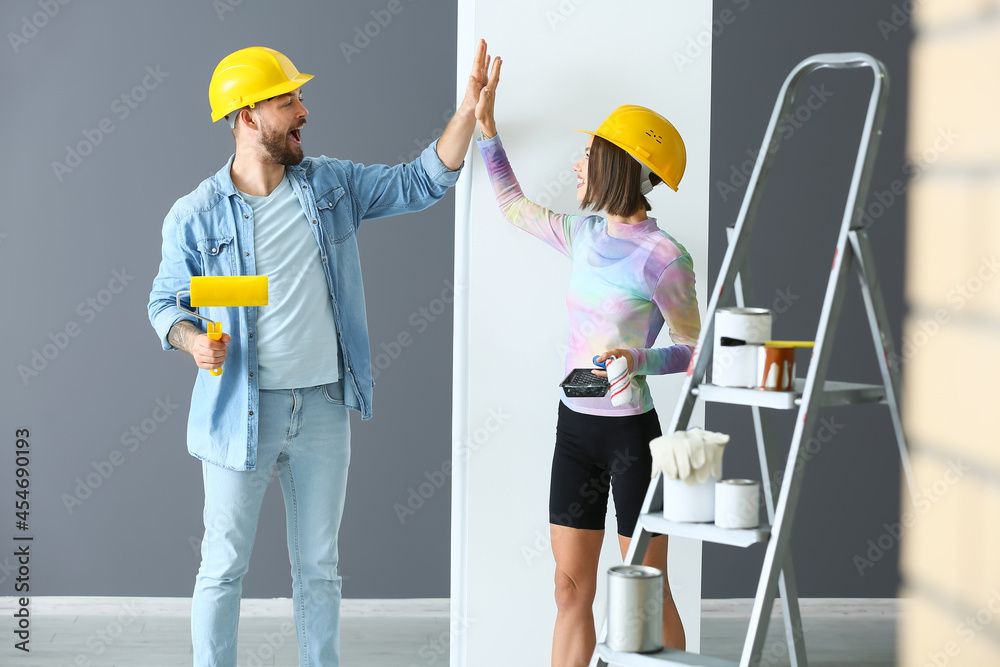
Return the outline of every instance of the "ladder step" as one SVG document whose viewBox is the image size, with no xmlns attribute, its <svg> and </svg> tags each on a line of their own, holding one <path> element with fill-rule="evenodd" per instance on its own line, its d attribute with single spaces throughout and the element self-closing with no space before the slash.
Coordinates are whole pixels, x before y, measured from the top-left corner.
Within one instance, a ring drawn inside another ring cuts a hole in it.
<svg viewBox="0 0 1000 667">
<path fill-rule="evenodd" d="M 805 384 L 805 378 L 795 378 L 792 391 L 783 392 L 746 388 L 725 387 L 709 384 L 702 384 L 692 387 L 691 392 L 707 402 L 713 402 L 788 410 L 797 408 L 800 404 Z M 879 385 L 832 381 L 826 381 L 821 396 L 821 406 L 827 407 L 866 403 L 885 403 L 885 389 L 883 385 Z"/>
<path fill-rule="evenodd" d="M 740 547 L 747 547 L 754 544 L 765 542 L 769 539 L 771 526 L 766 522 L 761 523 L 756 529 L 731 529 L 721 528 L 712 523 L 673 522 L 664 518 L 662 512 L 640 514 L 640 521 L 645 529 L 652 533 L 679 536 L 710 542 Z"/>
<path fill-rule="evenodd" d="M 739 663 L 710 656 L 665 648 L 658 652 L 645 654 L 614 651 L 603 644 L 598 644 L 598 650 L 601 658 L 609 665 L 631 667 L 660 667 L 664 665 L 714 667 L 738 667 Z"/>
</svg>

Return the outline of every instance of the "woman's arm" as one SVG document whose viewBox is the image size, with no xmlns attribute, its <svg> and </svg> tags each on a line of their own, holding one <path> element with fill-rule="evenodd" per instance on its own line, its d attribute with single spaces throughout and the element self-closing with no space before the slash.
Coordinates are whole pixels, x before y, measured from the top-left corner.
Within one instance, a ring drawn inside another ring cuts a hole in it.
<svg viewBox="0 0 1000 667">
<path fill-rule="evenodd" d="M 634 348 L 608 350 L 595 360 L 600 363 L 612 356 L 625 356 L 631 373 L 642 375 L 670 374 L 686 370 L 688 366 L 701 329 L 700 317 L 695 290 L 695 278 L 692 259 L 686 252 L 674 260 L 661 272 L 650 299 L 658 306 L 674 345 L 664 348 Z M 594 371 L 599 375 L 607 375 L 602 371 Z"/>
<path fill-rule="evenodd" d="M 527 199 L 524 195 L 511 167 L 497 132 L 494 114 L 495 93 L 499 80 L 502 61 L 498 56 L 494 61 L 488 82 L 481 91 L 475 114 L 483 137 L 477 141 L 500 208 L 507 220 L 568 256 L 572 257 L 572 238 L 587 216 L 558 214 Z"/>
<path fill-rule="evenodd" d="M 659 308 L 674 345 L 665 348 L 639 349 L 630 350 L 635 360 L 635 373 L 642 375 L 665 374 L 680 372 L 687 369 L 701 330 L 701 324 L 695 288 L 695 277 L 691 255 L 685 253 L 673 260 L 661 273 L 654 288 L 651 299 Z"/>
<path fill-rule="evenodd" d="M 507 220 L 548 244 L 568 257 L 572 257 L 572 239 L 588 216 L 559 214 L 528 200 L 524 195 L 510 165 L 499 137 L 495 136 L 491 139 L 477 141 L 491 181 L 499 207 Z"/>
</svg>

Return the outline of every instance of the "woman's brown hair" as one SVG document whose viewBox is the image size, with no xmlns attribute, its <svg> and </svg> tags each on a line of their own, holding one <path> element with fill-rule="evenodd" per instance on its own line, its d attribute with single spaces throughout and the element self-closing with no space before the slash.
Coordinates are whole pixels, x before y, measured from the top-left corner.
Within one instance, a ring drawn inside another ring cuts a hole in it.
<svg viewBox="0 0 1000 667">
<path fill-rule="evenodd" d="M 639 210 L 647 211 L 651 210 L 651 206 L 645 196 L 641 193 L 640 182 L 642 170 L 640 164 L 623 149 L 600 137 L 595 135 L 590 149 L 586 190 L 582 203 L 583 208 L 606 211 L 608 214 L 627 217 Z M 654 183 L 658 182 L 657 177 L 653 175 Z"/>
</svg>

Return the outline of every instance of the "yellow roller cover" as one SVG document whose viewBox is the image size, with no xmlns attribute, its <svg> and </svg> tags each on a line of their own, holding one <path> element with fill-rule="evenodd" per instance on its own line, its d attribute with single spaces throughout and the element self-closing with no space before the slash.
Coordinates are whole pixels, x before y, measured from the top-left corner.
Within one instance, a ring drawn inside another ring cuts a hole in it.
<svg viewBox="0 0 1000 667">
<path fill-rule="evenodd" d="M 260 306 L 268 305 L 268 281 L 266 275 L 253 276 L 194 276 L 191 280 L 190 301 L 192 307 L 212 306 L 227 307 Z"/>
</svg>

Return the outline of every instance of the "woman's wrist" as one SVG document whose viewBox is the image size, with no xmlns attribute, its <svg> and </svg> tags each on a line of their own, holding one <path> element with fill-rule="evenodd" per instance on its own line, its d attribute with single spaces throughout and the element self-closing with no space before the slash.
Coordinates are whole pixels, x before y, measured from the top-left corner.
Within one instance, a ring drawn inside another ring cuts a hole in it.
<svg viewBox="0 0 1000 667">
<path fill-rule="evenodd" d="M 483 140 L 488 140 L 493 138 L 497 136 L 497 131 L 495 125 L 487 126 L 480 124 L 481 138 Z"/>
</svg>

